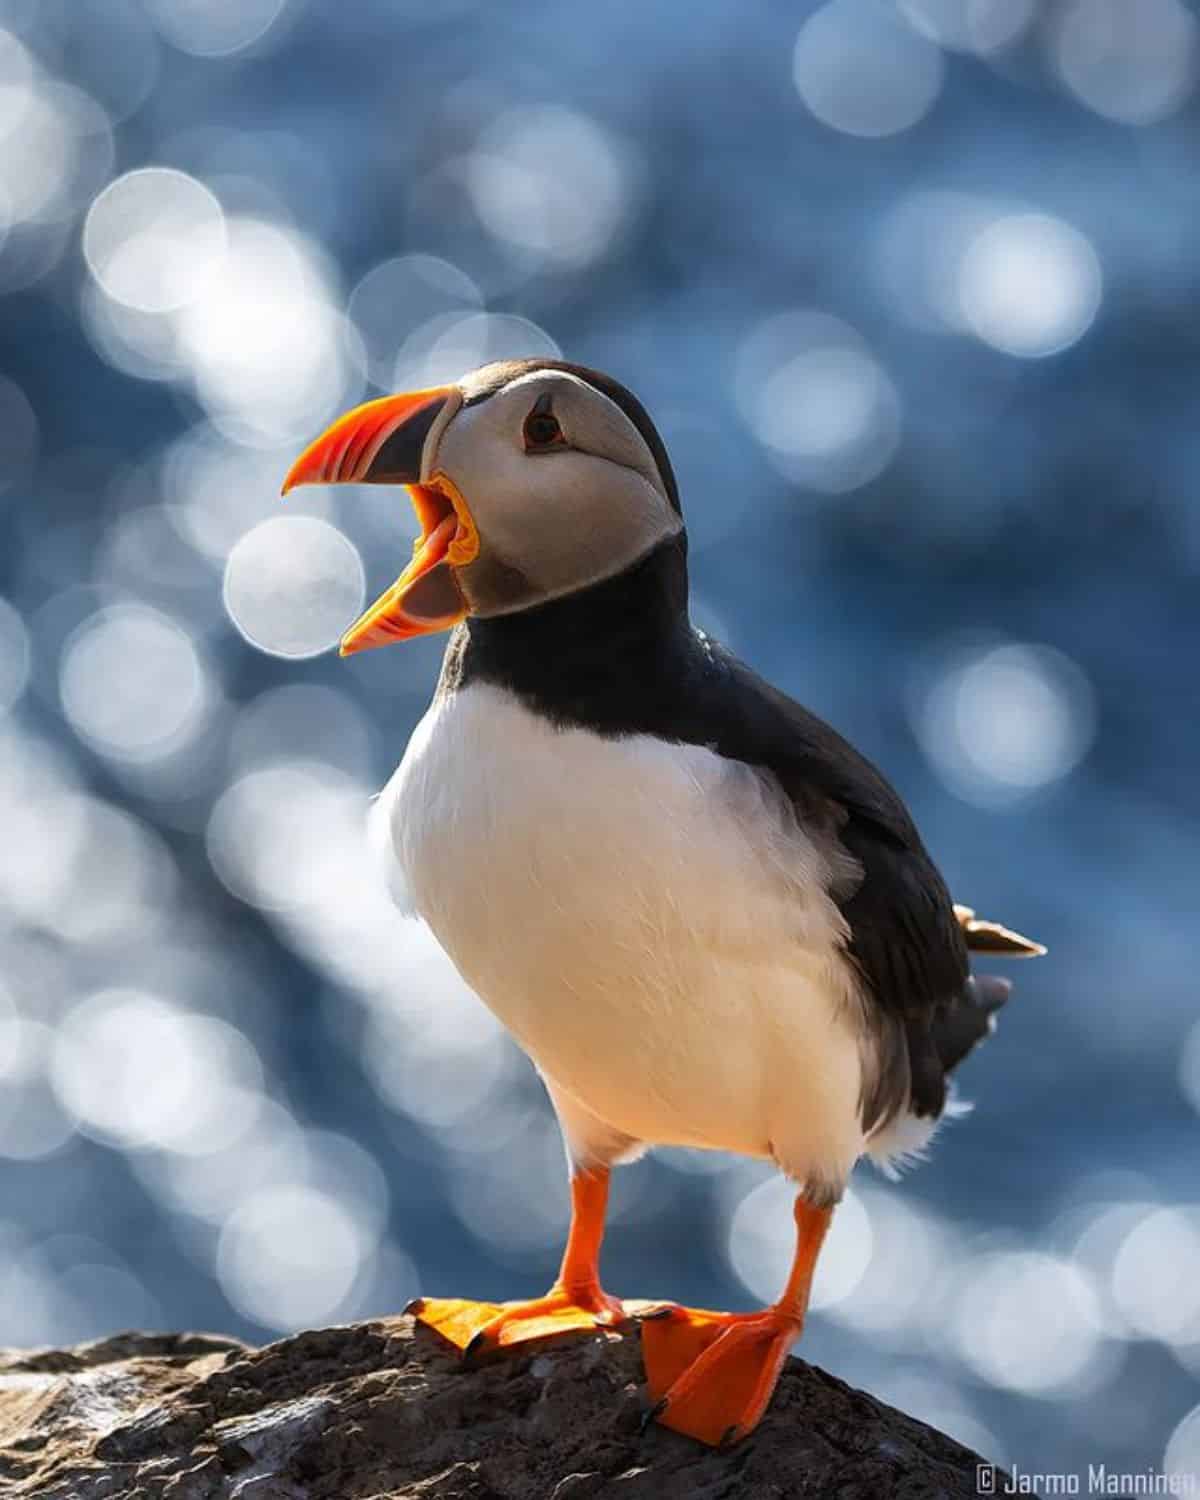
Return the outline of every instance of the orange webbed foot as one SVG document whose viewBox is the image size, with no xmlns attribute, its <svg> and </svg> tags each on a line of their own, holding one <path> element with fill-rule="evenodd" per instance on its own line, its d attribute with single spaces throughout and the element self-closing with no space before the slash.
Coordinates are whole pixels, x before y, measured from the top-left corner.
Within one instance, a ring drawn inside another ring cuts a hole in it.
<svg viewBox="0 0 1200 1500">
<path fill-rule="evenodd" d="M 459 1299 L 418 1298 L 407 1308 L 421 1324 L 429 1327 L 468 1358 L 477 1358 L 515 1346 L 554 1342 L 567 1334 L 625 1325 L 632 1317 L 621 1301 L 597 1288 L 570 1291 L 556 1287 L 543 1297 L 500 1304 Z"/>
<path fill-rule="evenodd" d="M 785 1360 L 801 1329 L 798 1317 L 774 1309 L 752 1314 L 730 1314 L 678 1307 L 646 1320 L 642 1327 L 643 1354 L 652 1405 L 646 1417 L 714 1447 L 731 1445 L 752 1431 L 767 1408 Z"/>
</svg>

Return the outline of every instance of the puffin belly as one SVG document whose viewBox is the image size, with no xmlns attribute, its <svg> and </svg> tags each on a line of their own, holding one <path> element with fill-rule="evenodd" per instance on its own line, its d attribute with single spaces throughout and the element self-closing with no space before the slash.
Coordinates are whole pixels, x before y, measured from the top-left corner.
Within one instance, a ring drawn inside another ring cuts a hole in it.
<svg viewBox="0 0 1200 1500">
<path fill-rule="evenodd" d="M 460 972 L 562 1094 L 632 1141 L 710 1147 L 775 1158 L 795 1176 L 843 1178 L 863 1145 L 858 1110 L 862 1062 L 862 998 L 842 950 L 845 927 L 829 894 L 830 852 L 803 830 L 771 777 L 705 749 L 641 735 L 613 738 L 553 724 L 498 687 L 474 684 L 437 700 L 414 735 L 403 763 L 377 805 L 374 840 L 387 852 L 392 892 L 403 887 Z"/>
</svg>

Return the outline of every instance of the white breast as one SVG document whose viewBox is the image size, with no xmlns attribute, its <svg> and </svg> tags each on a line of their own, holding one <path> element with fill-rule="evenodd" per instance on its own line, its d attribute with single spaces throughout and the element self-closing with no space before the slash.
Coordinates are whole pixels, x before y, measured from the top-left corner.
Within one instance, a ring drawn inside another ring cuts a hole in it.
<svg viewBox="0 0 1200 1500">
<path fill-rule="evenodd" d="M 374 837 L 388 854 L 394 893 L 401 883 L 461 973 L 535 1060 L 555 1091 L 610 1128 L 634 1140 L 715 1147 L 774 1157 L 795 1176 L 841 1183 L 859 1153 L 860 995 L 840 950 L 845 926 L 827 891 L 834 853 L 800 827 L 775 780 L 701 747 L 668 744 L 646 735 L 610 740 L 581 729 L 559 730 L 503 690 L 476 684 L 436 702 L 416 730 L 401 766 L 377 804 Z"/>
</svg>

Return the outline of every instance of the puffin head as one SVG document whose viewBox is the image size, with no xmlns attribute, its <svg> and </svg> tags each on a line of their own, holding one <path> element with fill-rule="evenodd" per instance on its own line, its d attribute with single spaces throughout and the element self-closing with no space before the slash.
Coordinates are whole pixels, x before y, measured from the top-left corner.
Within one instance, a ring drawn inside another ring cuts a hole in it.
<svg viewBox="0 0 1200 1500">
<path fill-rule="evenodd" d="M 677 489 L 665 447 L 640 402 L 615 380 L 584 367 L 548 359 L 490 363 L 451 385 L 377 399 L 346 413 L 308 447 L 289 471 L 282 492 L 307 483 L 397 484 L 407 486 L 421 529 L 412 560 L 393 584 L 348 630 L 340 646 L 343 654 L 450 628 L 469 616 L 487 617 L 524 611 L 617 575 L 684 530 Z"/>
</svg>

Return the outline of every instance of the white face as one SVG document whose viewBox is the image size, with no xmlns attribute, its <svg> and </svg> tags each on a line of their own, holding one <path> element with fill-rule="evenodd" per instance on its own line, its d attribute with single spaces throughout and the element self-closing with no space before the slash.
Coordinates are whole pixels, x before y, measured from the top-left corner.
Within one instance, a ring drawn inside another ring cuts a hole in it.
<svg viewBox="0 0 1200 1500">
<path fill-rule="evenodd" d="M 476 405 L 462 405 L 430 431 L 423 456 L 422 482 L 443 473 L 463 498 L 479 533 L 478 558 L 455 572 L 473 614 L 506 614 L 567 594 L 624 571 L 662 541 L 681 532 L 683 521 L 671 504 L 655 459 L 637 427 L 610 398 L 567 371 L 539 370 L 518 377 Z M 468 402 L 472 391 L 469 377 L 461 386 Z"/>
</svg>

